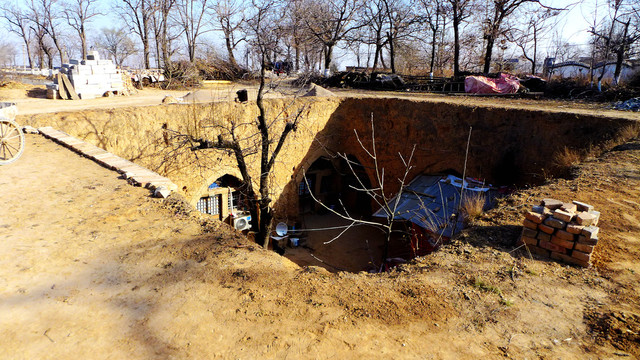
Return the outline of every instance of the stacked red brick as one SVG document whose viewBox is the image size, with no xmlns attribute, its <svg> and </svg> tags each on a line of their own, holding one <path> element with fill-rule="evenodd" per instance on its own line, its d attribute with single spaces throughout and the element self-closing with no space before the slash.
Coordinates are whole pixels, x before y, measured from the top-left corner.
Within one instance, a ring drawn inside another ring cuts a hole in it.
<svg viewBox="0 0 640 360">
<path fill-rule="evenodd" d="M 531 252 L 570 264 L 589 267 L 591 255 L 598 241 L 599 228 L 597 227 L 600 213 L 594 210 L 593 206 L 577 201 L 566 203 L 553 199 L 543 199 L 541 205 L 533 206 L 532 211 L 526 212 L 523 231 L 520 243 L 526 245 Z"/>
</svg>

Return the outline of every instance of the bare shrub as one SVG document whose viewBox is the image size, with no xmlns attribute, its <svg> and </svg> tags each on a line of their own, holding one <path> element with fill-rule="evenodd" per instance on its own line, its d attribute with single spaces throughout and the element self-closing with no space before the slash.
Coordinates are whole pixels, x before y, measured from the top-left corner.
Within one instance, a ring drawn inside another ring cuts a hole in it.
<svg viewBox="0 0 640 360">
<path fill-rule="evenodd" d="M 621 129 L 619 133 L 618 132 L 618 137 L 622 140 L 626 142 L 626 141 L 637 138 L 640 134 L 640 124 L 632 124 Z"/>
<path fill-rule="evenodd" d="M 469 194 L 462 199 L 461 210 L 465 217 L 468 221 L 477 219 L 483 212 L 486 201 L 486 197 L 485 193 L 481 192 L 474 192 Z"/>
<path fill-rule="evenodd" d="M 560 170 L 568 170 L 580 163 L 584 157 L 582 153 L 577 150 L 567 148 L 569 147 L 564 147 L 564 149 L 556 153 L 553 160 L 553 165 Z"/>
</svg>

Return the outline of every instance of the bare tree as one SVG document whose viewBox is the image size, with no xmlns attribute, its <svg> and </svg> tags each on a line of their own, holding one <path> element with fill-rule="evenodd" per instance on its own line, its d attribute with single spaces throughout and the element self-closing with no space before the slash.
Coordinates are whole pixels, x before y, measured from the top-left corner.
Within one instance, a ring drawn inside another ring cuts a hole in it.
<svg viewBox="0 0 640 360">
<path fill-rule="evenodd" d="M 404 0 L 382 0 L 384 4 L 384 8 L 387 20 L 387 30 L 386 35 L 388 40 L 390 65 L 392 73 L 396 73 L 396 67 L 395 63 L 396 55 L 396 47 L 398 46 L 398 42 L 409 39 L 411 38 L 419 19 L 414 12 L 415 4 L 412 2 L 404 2 Z"/>
<path fill-rule="evenodd" d="M 407 158 L 399 153 L 399 161 L 403 163 L 404 170 L 397 179 L 392 179 L 400 189 L 393 197 L 389 196 L 388 184 L 384 167 L 380 164 L 377 151 L 374 118 L 371 114 L 371 140 L 369 148 L 354 128 L 355 138 L 373 165 L 374 177 L 374 183 L 369 186 L 365 185 L 365 181 L 359 176 L 356 167 L 362 166 L 344 154 L 337 155 L 348 164 L 350 170 L 357 182 L 357 186 L 351 186 L 352 190 L 364 193 L 386 214 L 384 223 L 367 220 L 350 214 L 342 202 L 342 211 L 336 210 L 317 199 L 311 190 L 309 193 L 313 200 L 330 212 L 351 223 L 340 233 L 326 244 L 336 240 L 351 228 L 360 225 L 372 226 L 381 229 L 384 233 L 384 246 L 380 266 L 378 271 L 382 271 L 388 257 L 391 240 L 394 233 L 404 233 L 404 231 L 394 229 L 394 225 L 397 221 L 399 215 L 398 208 L 401 203 L 402 195 L 406 190 L 406 186 L 409 182 L 409 176 L 413 169 L 411 164 L 416 147 L 415 144 Z M 304 181 L 308 181 L 305 173 Z"/>
<path fill-rule="evenodd" d="M 42 13 L 37 9 L 35 3 L 31 2 L 28 10 L 29 14 L 28 15 L 31 21 L 29 26 L 35 37 L 36 49 L 36 53 L 38 60 L 38 64 L 40 68 L 43 68 L 45 64 L 45 55 L 46 57 L 48 68 L 53 68 L 53 57 L 55 54 L 55 50 L 52 44 L 46 28 L 46 21 L 43 17 Z"/>
<path fill-rule="evenodd" d="M 447 5 L 445 9 L 448 17 L 451 19 L 454 33 L 454 76 L 460 76 L 460 25 L 471 15 L 475 0 L 447 0 Z"/>
<path fill-rule="evenodd" d="M 168 64 L 172 55 L 171 42 L 179 36 L 171 34 L 170 15 L 175 5 L 177 0 L 153 0 L 152 6 L 153 10 L 151 18 L 151 26 L 153 30 L 156 50 L 156 61 L 158 69 Z"/>
<path fill-rule="evenodd" d="M 190 62 L 195 62 L 198 37 L 204 33 L 211 30 L 206 28 L 207 21 L 205 21 L 205 17 L 207 9 L 208 0 L 178 0 L 176 5 L 177 15 L 177 23 L 181 26 L 187 45 L 187 50 Z"/>
<path fill-rule="evenodd" d="M 508 18 L 512 15 L 522 6 L 528 3 L 533 3 L 551 10 L 561 10 L 559 9 L 554 9 L 541 4 L 541 0 L 494 0 L 489 10 L 489 15 L 484 21 L 484 36 L 486 40 L 483 73 L 489 73 L 490 69 L 494 45 L 496 40 L 505 33 L 506 30 L 504 26 L 503 26 Z"/>
<path fill-rule="evenodd" d="M 330 69 L 334 47 L 351 32 L 362 27 L 366 26 L 366 23 L 358 22 L 357 14 L 362 4 L 357 0 L 309 0 L 306 4 L 307 8 L 307 12 L 304 20 L 311 33 L 323 44 L 324 49 L 324 70 Z"/>
<path fill-rule="evenodd" d="M 535 6 L 537 7 L 527 9 L 529 16 L 525 18 L 526 21 L 522 22 L 519 28 L 514 28 L 509 31 L 505 32 L 506 38 L 520 49 L 524 58 L 531 63 L 531 74 L 536 74 L 538 61 L 539 45 L 546 33 L 555 27 L 549 25 L 549 21 L 561 13 L 559 11 Z"/>
<path fill-rule="evenodd" d="M 40 32 L 44 32 L 50 39 L 55 47 L 59 55 L 61 64 L 65 62 L 65 53 L 62 44 L 61 34 L 60 30 L 62 27 L 60 23 L 62 16 L 59 6 L 58 0 L 30 0 L 29 7 L 31 20 L 33 21 Z M 41 36 L 39 40 L 44 40 Z"/>
<path fill-rule="evenodd" d="M 86 26 L 94 17 L 100 14 L 95 8 L 95 6 L 98 0 L 67 0 L 64 7 L 64 13 L 68 23 L 78 34 L 80 40 L 82 59 L 86 59 L 87 51 Z"/>
<path fill-rule="evenodd" d="M 129 56 L 134 55 L 137 51 L 135 44 L 129 37 L 127 33 L 124 29 L 108 28 L 103 28 L 100 35 L 96 40 L 96 45 L 100 48 L 107 52 L 109 56 L 114 60 L 116 66 L 122 66 L 124 62 Z"/>
<path fill-rule="evenodd" d="M 366 2 L 362 10 L 363 21 L 366 22 L 369 35 L 368 37 L 367 44 L 374 46 L 374 51 L 372 71 L 375 72 L 378 66 L 378 61 L 382 62 L 384 68 L 383 50 L 387 43 L 388 39 L 385 35 L 384 32 L 386 24 L 386 19 L 385 4 L 383 0 L 376 0 L 374 1 Z"/>
<path fill-rule="evenodd" d="M 436 51 L 438 44 L 437 38 L 443 30 L 445 19 L 444 8 L 443 6 L 444 0 L 420 0 L 422 14 L 422 18 L 429 28 L 431 35 L 431 45 L 430 66 L 429 64 L 430 73 L 433 74 L 436 55 Z"/>
<path fill-rule="evenodd" d="M 119 0 L 118 7 L 121 15 L 125 18 L 129 28 L 139 37 L 142 45 L 144 65 L 146 69 L 150 69 L 150 48 L 149 44 L 150 38 L 149 34 L 150 30 L 153 7 L 149 0 Z"/>
<path fill-rule="evenodd" d="M 249 202 L 253 230 L 257 232 L 256 241 L 266 247 L 268 243 L 272 225 L 273 214 L 271 193 L 273 189 L 271 175 L 279 155 L 291 132 L 295 132 L 303 118 L 304 105 L 299 108 L 289 107 L 275 116 L 268 117 L 264 105 L 264 95 L 267 90 L 265 79 L 267 53 L 273 53 L 276 43 L 274 34 L 279 30 L 275 27 L 281 8 L 274 2 L 269 0 L 263 3 L 253 2 L 253 15 L 247 24 L 250 31 L 251 43 L 259 54 L 261 62 L 259 86 L 256 103 L 258 114 L 257 119 L 218 119 L 213 117 L 201 121 L 218 132 L 205 137 L 195 134 L 178 134 L 180 141 L 177 146 L 183 148 L 187 146 L 194 151 L 201 151 L 209 149 L 230 154 L 235 158 L 237 167 L 242 177 L 242 190 Z M 251 166 L 256 159 L 259 166 Z"/>
<path fill-rule="evenodd" d="M 0 41 L 0 66 L 4 67 L 9 66 L 15 63 L 15 58 L 17 54 L 16 48 L 14 43 L 6 41 Z"/>
<path fill-rule="evenodd" d="M 0 7 L 0 11 L 2 11 L 2 16 L 7 23 L 9 31 L 10 31 L 20 36 L 24 44 L 29 65 L 30 68 L 33 68 L 33 62 L 31 52 L 31 39 L 32 31 L 30 30 L 29 23 L 30 20 L 25 10 L 14 3 L 6 3 Z"/>
<path fill-rule="evenodd" d="M 632 49 L 634 43 L 640 40 L 640 10 L 637 8 L 631 8 L 627 13 L 622 16 L 626 18 L 626 22 L 620 19 L 615 19 L 622 26 L 622 30 L 617 32 L 616 36 L 614 38 L 612 47 L 613 51 L 616 55 L 616 65 L 613 77 L 614 81 L 614 85 L 619 85 L 622 67 L 625 56 L 629 55 Z M 635 26 L 631 27 L 633 20 Z"/>
<path fill-rule="evenodd" d="M 242 35 L 241 30 L 245 21 L 245 17 L 243 9 L 244 4 L 237 0 L 222 0 L 210 5 L 216 16 L 220 27 L 216 29 L 222 32 L 224 39 L 229 63 L 234 67 L 238 67 L 234 52 L 236 48 L 241 42 L 245 41 L 245 37 Z"/>
</svg>

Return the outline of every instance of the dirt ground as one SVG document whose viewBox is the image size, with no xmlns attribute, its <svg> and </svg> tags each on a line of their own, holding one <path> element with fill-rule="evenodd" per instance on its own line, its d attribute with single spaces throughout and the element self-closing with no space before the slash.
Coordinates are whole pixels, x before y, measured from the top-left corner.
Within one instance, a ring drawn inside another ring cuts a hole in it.
<svg viewBox="0 0 640 360">
<path fill-rule="evenodd" d="M 640 356 L 640 141 L 633 141 L 575 167 L 573 180 L 550 179 L 547 184 L 519 191 L 505 199 L 440 251 L 381 275 L 362 272 L 331 272 L 317 266 L 302 266 L 247 241 L 231 228 L 196 213 L 175 196 L 165 200 L 151 198 L 148 190 L 131 186 L 115 174 L 37 135 L 27 135 L 27 147 L 22 157 L 11 165 L 0 167 L 0 270 L 0 359 L 120 358 L 137 359 L 371 358 L 424 359 L 531 358 L 548 359 L 626 359 Z M 520 232 L 523 211 L 546 197 L 589 202 L 602 212 L 600 239 L 591 269 L 575 268 L 529 256 L 513 246 Z M 19 111 L 49 111 L 53 102 L 66 106 L 72 102 L 40 99 L 30 105 L 27 97 Z M 165 95 L 155 93 L 144 101 L 157 104 Z M 564 106 L 544 101 L 542 107 Z M 521 106 L 537 106 L 526 99 Z M 587 112 L 590 108 L 567 104 Z M 467 99 L 459 101 L 490 101 L 485 99 Z M 92 106 L 104 100 L 86 101 Z"/>
<path fill-rule="evenodd" d="M 18 106 L 20 115 L 27 115 L 65 111 L 79 111 L 83 110 L 158 105 L 167 96 L 190 102 L 230 101 L 235 99 L 237 90 L 247 90 L 249 99 L 255 99 L 257 92 L 258 86 L 254 84 L 233 83 L 229 85 L 211 85 L 204 88 L 190 90 L 163 90 L 151 87 L 147 87 L 130 96 L 121 96 L 72 101 L 46 99 L 46 86 L 38 86 L 15 83 L 9 83 L 8 87 L 0 87 L 0 101 L 6 101 L 15 102 Z M 502 98 L 477 96 L 465 96 L 443 95 L 428 93 L 397 92 L 391 91 L 368 91 L 332 88 L 331 90 L 337 97 L 390 97 L 408 99 L 418 99 L 473 106 L 497 106 L 506 108 L 539 110 L 574 113 L 596 114 L 606 116 L 615 116 L 640 120 L 640 113 L 612 110 L 608 104 L 558 100 L 545 100 Z M 278 98 L 295 94 L 301 95 L 305 92 L 290 87 L 282 80 L 275 79 L 268 87 L 265 94 L 266 98 Z"/>
</svg>

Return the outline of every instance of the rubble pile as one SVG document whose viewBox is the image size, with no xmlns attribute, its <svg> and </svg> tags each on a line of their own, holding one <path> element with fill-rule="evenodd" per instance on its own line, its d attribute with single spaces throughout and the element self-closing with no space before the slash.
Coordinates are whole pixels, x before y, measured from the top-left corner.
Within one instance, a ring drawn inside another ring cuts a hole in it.
<svg viewBox="0 0 640 360">
<path fill-rule="evenodd" d="M 600 213 L 594 209 L 591 205 L 576 201 L 568 203 L 553 199 L 543 199 L 540 205 L 533 206 L 532 210 L 525 214 L 524 224 L 520 244 L 525 246 L 533 253 L 570 264 L 589 268 L 592 251 L 597 244 L 599 231 L 598 224 Z"/>
<path fill-rule="evenodd" d="M 617 110 L 632 111 L 636 111 L 636 112 L 640 111 L 640 98 L 633 98 L 628 100 L 615 103 L 613 107 Z"/>
<path fill-rule="evenodd" d="M 121 73 L 117 69 L 114 63 L 110 60 L 101 60 L 97 51 L 91 51 L 87 56 L 87 60 L 70 60 L 70 64 L 63 64 L 59 72 L 67 76 L 75 92 L 82 99 L 90 99 L 107 95 L 122 94 L 124 87 Z M 60 91 L 61 84 L 57 83 L 48 86 L 48 97 L 56 99 Z"/>
</svg>

